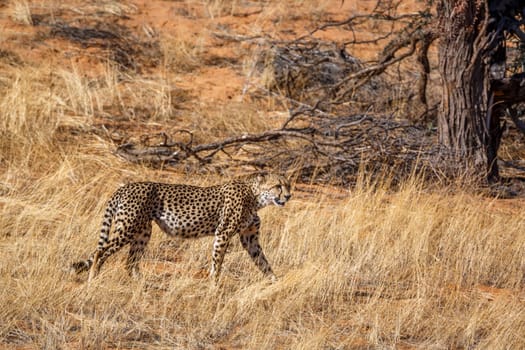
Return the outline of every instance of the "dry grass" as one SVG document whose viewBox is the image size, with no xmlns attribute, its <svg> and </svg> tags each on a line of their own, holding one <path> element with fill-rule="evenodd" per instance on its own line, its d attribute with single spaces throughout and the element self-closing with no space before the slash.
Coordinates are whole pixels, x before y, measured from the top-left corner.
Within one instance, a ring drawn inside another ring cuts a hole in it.
<svg viewBox="0 0 525 350">
<path fill-rule="evenodd" d="M 31 14 L 31 10 L 28 2 L 24 0 L 14 0 L 9 3 L 10 7 L 10 16 L 13 20 L 15 22 L 26 25 L 33 25 L 33 22 Z"/>
<path fill-rule="evenodd" d="M 224 106 L 216 106 L 203 105 L 192 114 L 194 124 L 191 128 L 196 131 L 199 138 L 196 142 L 202 142 L 209 141 L 210 137 L 214 138 L 262 132 L 276 126 L 273 120 L 264 113 L 253 106 L 247 105 L 243 103 L 232 102 Z"/>
<path fill-rule="evenodd" d="M 364 178 L 350 191 L 336 192 L 327 188 L 306 191 L 307 187 L 299 184 L 292 201 L 284 208 L 269 208 L 262 210 L 262 245 L 280 280 L 274 284 L 265 281 L 236 240 L 227 255 L 220 286 L 214 287 L 205 275 L 210 263 L 211 238 L 189 241 L 170 240 L 156 227 L 142 266 L 143 279 L 130 280 L 122 265 L 123 252 L 108 261 L 99 277 L 89 286 L 85 284 L 86 275 L 75 276 L 66 271 L 70 263 L 94 250 L 106 198 L 123 182 L 145 180 L 180 182 L 204 185 L 224 180 L 217 177 L 192 176 L 128 164 L 113 155 L 114 146 L 98 124 L 120 121 L 132 130 L 162 124 L 172 128 L 189 127 L 204 138 L 259 131 L 279 121 L 269 119 L 259 106 L 229 102 L 219 106 L 203 104 L 174 122 L 173 115 L 178 112 L 169 73 L 125 74 L 110 65 L 94 77 L 75 64 L 58 66 L 17 65 L 4 69 L 0 81 L 0 309 L 0 348 L 89 349 L 157 348 L 162 349 L 371 349 L 525 349 L 525 247 L 523 201 L 491 200 L 447 187 L 430 191 L 414 178 L 395 191 Z M 160 45 L 191 65 L 201 56 L 200 45 L 174 41 Z M 236 1 L 208 2 L 221 5 L 220 14 L 236 5 Z M 161 70 L 176 62 L 166 61 Z"/>
<path fill-rule="evenodd" d="M 5 198 L 2 219 L 7 235 L 2 238 L 2 335 L 5 342 L 33 344 L 38 347 L 79 343 L 88 348 L 123 347 L 154 345 L 199 348 L 225 343 L 244 348 L 295 348 L 344 347 L 363 340 L 370 346 L 384 347 L 399 344 L 412 344 L 424 347 L 487 347 L 518 348 L 524 345 L 518 335 L 523 333 L 523 295 L 519 295 L 523 271 L 523 221 L 506 213 L 493 213 L 483 204 L 462 195 L 447 197 L 423 194 L 413 185 L 393 195 L 362 188 L 337 203 L 320 195 L 297 201 L 284 210 L 268 209 L 263 213 L 263 243 L 282 281 L 270 286 L 261 279 L 237 243 L 228 255 L 222 287 L 213 288 L 207 279 L 196 278 L 195 274 L 208 265 L 210 239 L 181 244 L 180 248 L 161 249 L 164 239 L 157 233 L 147 256 L 144 281 L 129 281 L 116 259 L 107 265 L 104 274 L 90 287 L 63 272 L 63 266 L 93 248 L 102 205 L 101 197 L 107 197 L 117 181 L 102 170 L 89 181 L 72 182 L 68 173 L 83 170 L 72 160 L 63 160 L 63 164 L 25 192 Z M 509 296 L 492 300 L 477 296 L 474 287 L 486 284 L 513 291 Z"/>
<path fill-rule="evenodd" d="M 164 59 L 163 66 L 168 70 L 178 72 L 190 72 L 200 66 L 204 49 L 203 38 L 195 38 L 191 41 L 188 39 L 181 38 L 181 33 L 178 33 L 174 36 L 168 35 L 161 40 L 161 48 Z"/>
<path fill-rule="evenodd" d="M 7 166 L 0 180 L 6 190 L 1 197 L 0 280 L 0 341 L 7 346 L 28 346 L 32 348 L 214 348 L 286 348 L 301 349 L 324 348 L 520 348 L 525 346 L 523 271 L 525 264 L 525 222 L 515 211 L 500 207 L 498 202 L 462 193 L 445 194 L 424 192 L 415 180 L 394 193 L 363 181 L 356 189 L 338 196 L 296 191 L 295 199 L 285 209 L 269 208 L 263 211 L 262 244 L 281 280 L 273 285 L 265 281 L 236 241 L 227 256 L 221 287 L 215 288 L 204 276 L 209 264 L 211 238 L 192 241 L 169 241 L 156 229 L 143 266 L 144 278 L 135 282 L 126 276 L 121 262 L 123 254 L 109 261 L 100 277 L 89 287 L 84 282 L 86 276 L 74 277 L 64 271 L 70 262 L 89 253 L 94 247 L 105 198 L 124 180 L 163 179 L 166 174 L 129 166 L 106 154 L 97 155 L 91 150 L 103 146 L 92 140 L 88 146 L 80 149 L 72 145 L 61 151 L 53 150 L 50 144 L 31 149 L 32 154 L 12 154 L 19 161 Z M 203 178 L 177 180 L 203 185 L 213 180 Z M 26 166 L 24 178 L 15 176 L 20 164 Z M 19 160 L 38 158 L 39 162 Z"/>
</svg>

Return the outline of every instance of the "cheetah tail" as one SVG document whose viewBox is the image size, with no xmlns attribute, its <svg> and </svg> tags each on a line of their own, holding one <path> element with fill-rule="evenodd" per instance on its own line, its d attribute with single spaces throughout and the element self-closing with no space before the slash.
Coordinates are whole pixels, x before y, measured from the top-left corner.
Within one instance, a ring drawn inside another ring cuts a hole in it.
<svg viewBox="0 0 525 350">
<path fill-rule="evenodd" d="M 90 269 L 91 266 L 93 261 L 92 262 L 92 257 L 91 257 L 86 260 L 78 261 L 71 264 L 71 269 L 77 274 L 79 274 Z"/>
<path fill-rule="evenodd" d="M 101 229 L 98 243 L 97 250 L 101 250 L 108 241 L 111 227 L 118 203 L 118 196 L 114 195 L 108 203 L 105 211 Z M 93 264 L 94 256 L 96 251 L 90 255 L 88 259 L 75 262 L 71 264 L 71 269 L 78 274 L 89 270 Z"/>
</svg>

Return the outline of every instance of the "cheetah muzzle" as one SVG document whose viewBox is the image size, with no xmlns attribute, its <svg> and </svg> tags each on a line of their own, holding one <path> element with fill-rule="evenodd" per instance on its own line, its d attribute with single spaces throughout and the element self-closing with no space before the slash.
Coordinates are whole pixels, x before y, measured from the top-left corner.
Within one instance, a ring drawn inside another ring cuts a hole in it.
<svg viewBox="0 0 525 350">
<path fill-rule="evenodd" d="M 101 267 L 110 256 L 129 243 L 130 248 L 126 263 L 126 267 L 130 275 L 137 276 L 139 272 L 138 264 L 150 239 L 153 220 L 167 235 L 188 238 L 195 238 L 209 235 L 214 236 L 210 274 L 216 282 L 219 277 L 223 260 L 231 238 L 238 234 L 242 245 L 258 268 L 274 281 L 275 277 L 259 243 L 260 220 L 257 211 L 269 205 L 284 206 L 291 197 L 289 181 L 283 176 L 270 173 L 258 173 L 234 179 L 221 185 L 205 187 L 178 184 L 170 184 L 147 182 L 132 183 L 122 186 L 111 196 L 105 211 L 97 248 L 87 259 L 72 264 L 72 268 L 78 273 L 89 270 L 88 282 L 98 274 Z M 112 225 L 113 231 L 111 240 L 110 233 Z"/>
</svg>

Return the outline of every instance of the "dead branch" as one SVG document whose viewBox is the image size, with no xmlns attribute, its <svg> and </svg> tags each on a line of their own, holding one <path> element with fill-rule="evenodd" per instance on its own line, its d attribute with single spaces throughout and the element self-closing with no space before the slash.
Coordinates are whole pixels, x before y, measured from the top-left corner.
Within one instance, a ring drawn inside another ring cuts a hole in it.
<svg viewBox="0 0 525 350">
<path fill-rule="evenodd" d="M 372 171 L 377 171 L 383 166 L 408 168 L 422 158 L 424 153 L 423 149 L 428 148 L 427 138 L 423 137 L 425 130 L 381 116 L 370 114 L 331 118 L 318 115 L 314 117 L 298 112 L 295 119 L 291 121 L 286 128 L 266 131 L 261 133 L 236 136 L 209 143 L 195 144 L 191 136 L 188 141 L 174 141 L 166 134 L 157 134 L 161 141 L 154 145 L 150 144 L 153 137 L 146 137 L 142 139 L 143 144 L 127 143 L 118 147 L 116 153 L 129 161 L 172 166 L 189 165 L 192 159 L 196 160 L 198 167 L 206 166 L 217 169 L 236 166 L 240 167 L 249 166 L 259 168 L 274 167 L 297 172 L 306 179 L 315 173 L 317 178 L 333 182 L 337 173 L 337 182 L 342 184 L 350 182 L 362 163 L 375 164 Z M 302 123 L 306 120 L 310 121 L 310 127 L 294 127 Z M 187 134 L 188 130 L 180 130 L 175 133 Z"/>
<path fill-rule="evenodd" d="M 228 138 L 221 141 L 193 146 L 193 135 L 188 130 L 179 130 L 175 133 L 184 133 L 192 135 L 188 143 L 169 141 L 166 133 L 159 134 L 164 138 L 164 141 L 155 146 L 146 145 L 138 149 L 136 144 L 130 143 L 123 144 L 117 148 L 117 154 L 133 162 L 180 162 L 190 157 L 194 157 L 202 163 L 208 163 L 219 152 L 231 147 L 254 143 L 272 141 L 285 137 L 302 139 L 307 141 L 311 141 L 312 130 L 305 129 L 301 130 L 272 130 L 258 134 L 249 134 Z M 146 136 L 144 140 L 150 140 L 153 136 Z M 203 156 L 204 152 L 210 152 Z"/>
<path fill-rule="evenodd" d="M 387 110 L 393 85 L 383 74 L 417 53 L 424 74 L 420 94 L 426 89 L 429 66 L 426 54 L 433 37 L 427 26 L 430 21 L 428 12 L 398 15 L 378 5 L 374 14 L 352 16 L 343 21 L 326 23 L 312 30 L 306 35 L 290 41 L 276 40 L 260 36 L 244 36 L 223 32 L 214 34 L 217 39 L 229 41 L 240 41 L 255 45 L 260 56 L 254 64 L 253 73 L 268 74 L 271 78 L 265 87 L 254 81 L 247 82 L 247 98 L 271 98 L 278 101 L 289 113 L 279 128 L 254 134 L 236 135 L 211 142 L 197 144 L 190 130 L 179 130 L 172 135 L 162 134 L 146 137 L 140 142 L 129 142 L 118 147 L 117 154 L 129 160 L 177 167 L 220 170 L 235 167 L 277 168 L 283 171 L 293 171 L 306 180 L 344 184 L 353 182 L 359 168 L 364 167 L 372 173 L 385 169 L 396 170 L 399 179 L 411 173 L 414 167 L 439 168 L 432 165 L 437 151 L 433 147 L 433 137 L 426 128 L 412 125 L 409 121 L 395 118 Z M 389 40 L 381 57 L 370 63 L 363 62 L 351 54 L 351 48 L 361 44 L 379 43 Z M 336 26 L 348 29 L 352 39 L 338 44 L 314 38 L 315 33 Z M 369 21 L 391 22 L 390 30 L 373 38 L 362 39 L 357 37 L 358 26 L 367 26 Z M 404 98 L 409 99 L 413 94 L 406 93 Z"/>
<path fill-rule="evenodd" d="M 357 24 L 361 21 L 379 20 L 382 21 L 394 22 L 403 20 L 408 19 L 418 19 L 424 16 L 428 16 L 428 13 L 423 14 L 421 13 L 403 14 L 399 15 L 390 15 L 382 13 L 374 13 L 370 14 L 362 14 L 354 15 L 350 17 L 345 20 L 326 23 L 309 32 L 310 37 L 317 32 L 330 28 L 335 27 L 345 26 L 349 26 Z M 305 37 L 301 37 L 302 39 Z"/>
</svg>

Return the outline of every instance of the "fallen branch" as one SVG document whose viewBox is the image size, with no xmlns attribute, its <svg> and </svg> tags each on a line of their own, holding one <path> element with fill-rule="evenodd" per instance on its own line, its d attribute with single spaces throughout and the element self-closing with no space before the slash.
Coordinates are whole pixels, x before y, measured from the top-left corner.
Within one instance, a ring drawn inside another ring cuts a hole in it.
<svg viewBox="0 0 525 350">
<path fill-rule="evenodd" d="M 208 143 L 194 144 L 193 134 L 186 130 L 177 130 L 174 135 L 186 135 L 188 139 L 183 141 L 174 141 L 165 133 L 142 137 L 142 144 L 129 142 L 118 147 L 115 153 L 129 161 L 168 166 L 191 165 L 193 160 L 197 162 L 195 166 L 219 169 L 236 166 L 249 166 L 259 168 L 271 167 L 298 173 L 306 179 L 314 175 L 319 179 L 324 178 L 324 181 L 344 184 L 355 180 L 355 175 L 361 164 L 372 164 L 375 172 L 383 166 L 409 168 L 425 155 L 423 149 L 429 149 L 428 138 L 423 137 L 425 130 L 406 123 L 401 123 L 384 116 L 376 116 L 369 114 L 330 118 L 317 115 L 314 119 L 309 115 L 298 112 L 286 128 L 270 130 L 256 134 L 239 135 Z M 310 127 L 292 127 L 303 123 L 310 120 Z M 150 143 L 154 138 L 161 139 L 155 144 Z M 219 157 L 224 153 L 228 158 Z"/>
<path fill-rule="evenodd" d="M 239 167 L 274 168 L 295 173 L 306 181 L 327 182 L 338 184 L 354 182 L 359 169 L 365 168 L 371 173 L 388 169 L 398 180 L 411 174 L 415 168 L 440 169 L 434 165 L 436 150 L 428 129 L 412 125 L 409 120 L 399 120 L 394 111 L 388 112 L 392 101 L 399 105 L 411 100 L 414 93 L 399 93 L 400 83 L 413 88 L 415 77 L 402 82 L 397 76 L 392 80 L 385 72 L 393 72 L 406 59 L 416 54 L 425 75 L 421 78 L 419 99 L 414 101 L 426 105 L 425 92 L 429 67 L 427 55 L 432 36 L 429 32 L 430 15 L 426 12 L 396 15 L 394 5 L 385 10 L 378 4 L 373 14 L 352 16 L 343 21 L 323 24 L 303 36 L 291 41 L 273 40 L 269 37 L 236 35 L 228 32 L 215 32 L 214 37 L 227 41 L 246 42 L 257 46 L 258 55 L 252 66 L 247 80 L 251 80 L 256 71 L 267 78 L 265 87 L 260 81 L 247 81 L 242 95 L 248 98 L 271 98 L 289 112 L 288 117 L 282 120 L 280 128 L 252 134 L 236 135 L 211 142 L 196 144 L 192 132 L 179 129 L 172 137 L 162 134 L 145 137 L 142 143 L 127 143 L 118 147 L 117 153 L 129 161 L 159 163 L 169 166 L 221 171 L 226 168 Z M 350 54 L 349 45 L 354 49 L 360 44 L 378 43 L 389 40 L 381 57 L 371 63 L 363 62 Z M 327 42 L 314 37 L 317 32 L 339 26 L 351 31 L 354 39 L 341 43 Z M 369 27 L 369 21 L 390 22 L 391 27 L 374 38 L 357 38 L 355 34 Z M 157 144 L 150 143 L 154 139 L 158 140 Z M 384 111 L 380 114 L 373 111 Z"/>
</svg>

